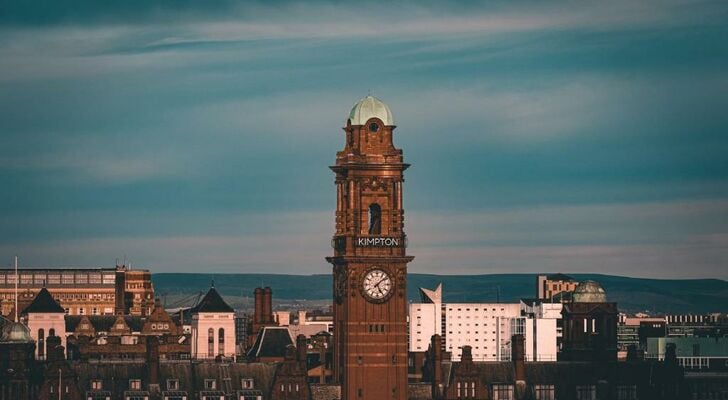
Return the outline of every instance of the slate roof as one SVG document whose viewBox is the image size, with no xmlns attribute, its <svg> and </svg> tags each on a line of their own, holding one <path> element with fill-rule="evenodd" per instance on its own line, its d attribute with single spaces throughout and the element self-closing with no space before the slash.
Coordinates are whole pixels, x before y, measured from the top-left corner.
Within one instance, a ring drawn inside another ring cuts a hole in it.
<svg viewBox="0 0 728 400">
<path fill-rule="evenodd" d="M 287 327 L 263 327 L 258 334 L 256 338 L 256 341 L 252 348 L 248 351 L 247 356 L 252 359 L 259 358 L 285 358 L 287 346 L 294 344 Z"/>
<path fill-rule="evenodd" d="M 66 332 L 74 332 L 80 322 L 84 317 L 88 318 L 91 324 L 96 332 L 109 332 L 114 324 L 118 316 L 92 316 L 67 315 L 65 318 Z M 124 320 L 132 332 L 141 332 L 144 320 L 139 316 L 123 316 Z"/>
<path fill-rule="evenodd" d="M 204 297 L 196 306 L 191 309 L 192 313 L 207 312 L 228 312 L 233 313 L 234 309 L 229 306 L 222 298 L 213 285 Z"/>
<path fill-rule="evenodd" d="M 559 386 L 572 386 L 580 384 L 594 384 L 599 380 L 605 380 L 622 384 L 633 384 L 649 380 L 649 375 L 654 371 L 661 368 L 661 363 L 646 362 L 636 363 L 606 363 L 562 361 L 556 362 L 525 362 L 525 380 L 529 385 L 542 384 L 553 384 Z M 515 379 L 514 363 L 507 361 L 501 362 L 478 362 L 474 364 L 482 385 L 505 383 L 513 383 Z M 459 369 L 463 367 L 460 363 L 454 363 L 451 376 L 446 382 L 452 383 L 457 375 Z"/>
<path fill-rule="evenodd" d="M 189 394 L 205 391 L 205 379 L 216 379 L 218 386 L 216 392 L 224 394 L 233 394 L 240 390 L 246 390 L 241 387 L 241 380 L 252 378 L 254 383 L 253 391 L 261 391 L 265 399 L 270 398 L 272 385 L 277 371 L 277 363 L 234 363 L 230 364 L 206 363 L 174 362 L 174 363 L 160 363 L 159 378 L 161 390 L 167 392 L 166 383 L 168 379 L 178 380 L 179 388 L 173 392 L 187 394 L 189 398 L 193 398 Z M 91 380 L 101 380 L 103 389 L 113 393 L 112 398 L 120 398 L 123 393 L 129 391 L 129 379 L 142 379 L 142 387 L 146 389 L 149 370 L 148 364 L 142 363 L 118 363 L 108 362 L 106 363 L 75 363 L 71 364 L 78 377 L 78 386 L 84 391 L 91 387 Z M 230 389 L 225 388 L 227 379 L 229 379 Z"/>
<path fill-rule="evenodd" d="M 32 302 L 23 310 L 22 314 L 33 313 L 65 313 L 64 308 L 60 306 L 58 302 L 54 299 L 48 290 L 44 286 L 38 293 Z"/>
</svg>

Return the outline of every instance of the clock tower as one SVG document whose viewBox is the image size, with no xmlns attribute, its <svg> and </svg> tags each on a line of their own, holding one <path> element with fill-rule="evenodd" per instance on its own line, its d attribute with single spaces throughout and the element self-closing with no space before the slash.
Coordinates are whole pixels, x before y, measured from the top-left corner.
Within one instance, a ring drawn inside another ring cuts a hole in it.
<svg viewBox="0 0 728 400">
<path fill-rule="evenodd" d="M 342 400 L 354 400 L 407 399 L 407 265 L 414 257 L 406 255 L 406 241 L 402 195 L 403 173 L 409 165 L 404 163 L 402 151 L 393 146 L 394 121 L 389 107 L 375 97 L 367 96 L 356 103 L 351 111 L 345 127 L 346 141 L 344 149 L 337 153 L 336 164 L 330 168 L 334 171 L 337 191 L 335 234 L 332 240 L 335 255 L 326 258 L 333 266 L 334 318 L 334 376 L 342 388 Z"/>
</svg>

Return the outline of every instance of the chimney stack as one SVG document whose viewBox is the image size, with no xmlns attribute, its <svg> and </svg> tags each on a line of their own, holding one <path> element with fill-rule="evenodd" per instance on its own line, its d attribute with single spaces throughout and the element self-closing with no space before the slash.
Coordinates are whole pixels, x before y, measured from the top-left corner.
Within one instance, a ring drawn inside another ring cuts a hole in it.
<svg viewBox="0 0 728 400">
<path fill-rule="evenodd" d="M 254 311 L 253 324 L 255 325 L 262 324 L 263 308 L 263 289 L 259 287 L 254 290 Z"/>
<path fill-rule="evenodd" d="M 47 354 L 47 359 L 49 362 L 62 361 L 65 357 L 64 352 L 64 348 L 61 344 L 61 337 L 53 335 L 46 338 Z"/>
<path fill-rule="evenodd" d="M 263 323 L 269 324 L 273 323 L 272 308 L 272 291 L 270 287 L 265 287 L 263 290 L 263 305 L 262 309 L 263 315 Z"/>
<path fill-rule="evenodd" d="M 431 343 L 430 347 L 432 367 L 432 396 L 433 400 L 441 399 L 442 395 L 442 339 L 440 335 L 433 335 L 431 339 Z"/>
<path fill-rule="evenodd" d="M 461 362 L 463 364 L 471 364 L 473 363 L 472 352 L 472 347 L 467 345 L 462 347 L 462 351 Z"/>
<path fill-rule="evenodd" d="M 512 350 L 512 360 L 514 364 L 515 374 L 515 381 L 525 381 L 525 349 L 524 342 L 525 340 L 523 335 L 518 334 L 512 336 L 512 342 L 511 340 Z"/>
<path fill-rule="evenodd" d="M 307 355 L 307 340 L 304 334 L 299 334 L 296 338 L 297 360 L 300 363 L 305 367 L 306 363 Z"/>
<path fill-rule="evenodd" d="M 306 323 L 306 314 L 307 314 L 306 310 L 299 310 L 298 313 L 298 324 L 299 326 L 307 324 Z"/>
</svg>

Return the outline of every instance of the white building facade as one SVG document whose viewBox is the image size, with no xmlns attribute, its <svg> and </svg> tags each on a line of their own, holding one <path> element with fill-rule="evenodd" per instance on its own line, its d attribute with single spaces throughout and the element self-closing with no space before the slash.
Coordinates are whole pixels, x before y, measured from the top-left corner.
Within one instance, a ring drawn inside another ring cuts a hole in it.
<svg viewBox="0 0 728 400">
<path fill-rule="evenodd" d="M 236 354 L 235 315 L 234 310 L 224 301 L 213 286 L 198 305 L 192 309 L 192 329 L 191 358 L 196 359 L 213 359 L 219 356 L 226 358 L 234 358 Z"/>
<path fill-rule="evenodd" d="M 409 316 L 409 352 L 422 352 L 427 350 L 432 335 L 439 334 L 443 338 L 444 350 L 451 353 L 453 361 L 460 361 L 463 345 L 471 346 L 473 361 L 499 361 L 510 360 L 511 338 L 514 334 L 524 334 L 525 341 L 526 361 L 555 361 L 557 350 L 557 320 L 560 316 L 560 309 L 553 308 L 550 303 L 547 307 L 537 307 L 536 312 L 527 313 L 523 303 L 442 303 L 442 285 L 435 290 L 421 289 L 423 303 L 410 303 Z"/>
<path fill-rule="evenodd" d="M 66 338 L 65 311 L 53 297 L 45 287 L 43 287 L 30 305 L 24 311 L 27 326 L 32 338 L 36 343 L 36 347 L 35 351 L 36 359 L 43 360 L 46 358 L 49 350 L 46 345 L 46 341 L 49 336 L 58 336 L 66 352 Z"/>
</svg>

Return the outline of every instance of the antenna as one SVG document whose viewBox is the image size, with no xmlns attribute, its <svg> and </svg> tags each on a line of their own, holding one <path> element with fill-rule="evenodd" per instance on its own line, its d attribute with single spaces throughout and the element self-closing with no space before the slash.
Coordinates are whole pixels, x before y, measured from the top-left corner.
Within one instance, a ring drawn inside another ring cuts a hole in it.
<svg viewBox="0 0 728 400">
<path fill-rule="evenodd" d="M 19 279 L 18 270 L 18 257 L 16 254 L 14 257 L 15 279 L 15 322 L 17 323 L 19 322 L 18 315 L 18 283 Z"/>
</svg>

